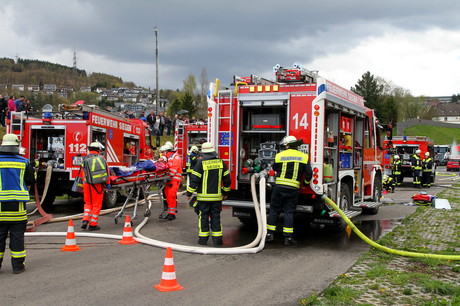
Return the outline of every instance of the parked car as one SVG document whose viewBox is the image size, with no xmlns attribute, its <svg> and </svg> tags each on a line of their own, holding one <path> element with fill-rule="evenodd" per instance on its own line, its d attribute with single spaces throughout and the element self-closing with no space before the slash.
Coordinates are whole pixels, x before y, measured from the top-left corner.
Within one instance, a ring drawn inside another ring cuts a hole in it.
<svg viewBox="0 0 460 306">
<path fill-rule="evenodd" d="M 459 171 L 460 169 L 460 157 L 456 157 L 458 158 L 451 158 L 447 163 L 446 170 L 449 171 Z"/>
</svg>

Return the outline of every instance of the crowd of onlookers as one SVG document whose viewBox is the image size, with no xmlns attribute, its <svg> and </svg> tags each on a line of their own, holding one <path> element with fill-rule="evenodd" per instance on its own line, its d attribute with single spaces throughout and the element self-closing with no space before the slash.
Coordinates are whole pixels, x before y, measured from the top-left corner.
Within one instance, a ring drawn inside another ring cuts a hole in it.
<svg viewBox="0 0 460 306">
<path fill-rule="evenodd" d="M 10 118 L 10 112 L 16 112 L 25 111 L 26 113 L 34 111 L 30 101 L 23 96 L 18 97 L 20 98 L 15 98 L 15 96 L 9 96 L 9 99 L 5 98 L 1 93 L 0 95 L 0 123 L 2 127 L 5 127 L 6 119 Z"/>
</svg>

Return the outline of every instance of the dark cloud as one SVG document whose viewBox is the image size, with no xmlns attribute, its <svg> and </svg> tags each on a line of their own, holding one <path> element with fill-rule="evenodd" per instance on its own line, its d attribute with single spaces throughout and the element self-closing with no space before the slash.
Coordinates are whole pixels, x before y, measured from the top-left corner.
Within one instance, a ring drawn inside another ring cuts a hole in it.
<svg viewBox="0 0 460 306">
<path fill-rule="evenodd" d="M 319 56 L 337 52 L 344 52 L 355 46 L 364 38 L 382 35 L 390 27 L 415 31 L 421 31 L 432 28 L 459 29 L 458 14 L 460 6 L 459 1 L 442 1 L 438 3 L 417 0 L 403 1 L 371 1 L 365 0 L 343 1 L 313 1 L 298 0 L 288 1 L 270 0 L 266 1 L 154 0 L 115 1 L 101 0 L 96 1 L 82 0 L 29 0 L 23 1 L 3 0 L 14 24 L 13 30 L 19 38 L 28 40 L 44 53 L 62 49 L 73 49 L 103 57 L 114 62 L 154 64 L 155 44 L 154 25 L 159 26 L 160 62 L 166 67 L 175 67 L 174 71 L 181 71 L 177 78 L 184 78 L 191 72 L 198 77 L 202 67 L 206 68 L 209 75 L 230 78 L 232 74 L 258 73 L 269 70 L 274 64 L 290 65 L 298 60 L 307 63 Z M 173 87 L 181 85 L 179 80 Z M 98 67 L 98 71 L 103 71 L 103 67 Z"/>
</svg>

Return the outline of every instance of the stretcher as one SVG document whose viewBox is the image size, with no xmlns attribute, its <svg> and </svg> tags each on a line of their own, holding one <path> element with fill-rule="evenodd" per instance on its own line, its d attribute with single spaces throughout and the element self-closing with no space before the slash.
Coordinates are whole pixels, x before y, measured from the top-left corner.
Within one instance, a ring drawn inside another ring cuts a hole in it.
<svg viewBox="0 0 460 306">
<path fill-rule="evenodd" d="M 132 219 L 136 219 L 137 217 L 138 200 L 143 198 L 147 201 L 152 201 L 149 197 L 150 195 L 157 194 L 160 201 L 161 206 L 164 207 L 162 192 L 166 184 L 170 179 L 167 169 L 158 169 L 153 171 L 149 171 L 142 169 L 122 173 L 111 168 L 111 172 L 118 175 L 110 175 L 106 190 L 117 190 L 120 194 L 127 193 L 126 199 L 121 209 L 115 217 L 114 220 L 115 224 L 118 224 L 118 218 L 122 217 L 125 209 L 127 205 L 131 200 L 135 201 L 134 209 Z M 146 211 L 144 212 L 144 216 L 150 216 L 151 213 L 148 207 L 151 205 L 146 205 Z M 153 186 L 157 186 L 156 190 Z"/>
</svg>

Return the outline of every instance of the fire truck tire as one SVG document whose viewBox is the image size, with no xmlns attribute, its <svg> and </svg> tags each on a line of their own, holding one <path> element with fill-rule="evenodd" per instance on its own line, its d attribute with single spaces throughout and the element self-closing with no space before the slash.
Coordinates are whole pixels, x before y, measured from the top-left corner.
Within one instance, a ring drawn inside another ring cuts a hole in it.
<svg viewBox="0 0 460 306">
<path fill-rule="evenodd" d="M 109 190 L 104 193 L 103 204 L 103 208 L 114 208 L 117 202 L 118 194 L 116 190 Z"/>
</svg>

